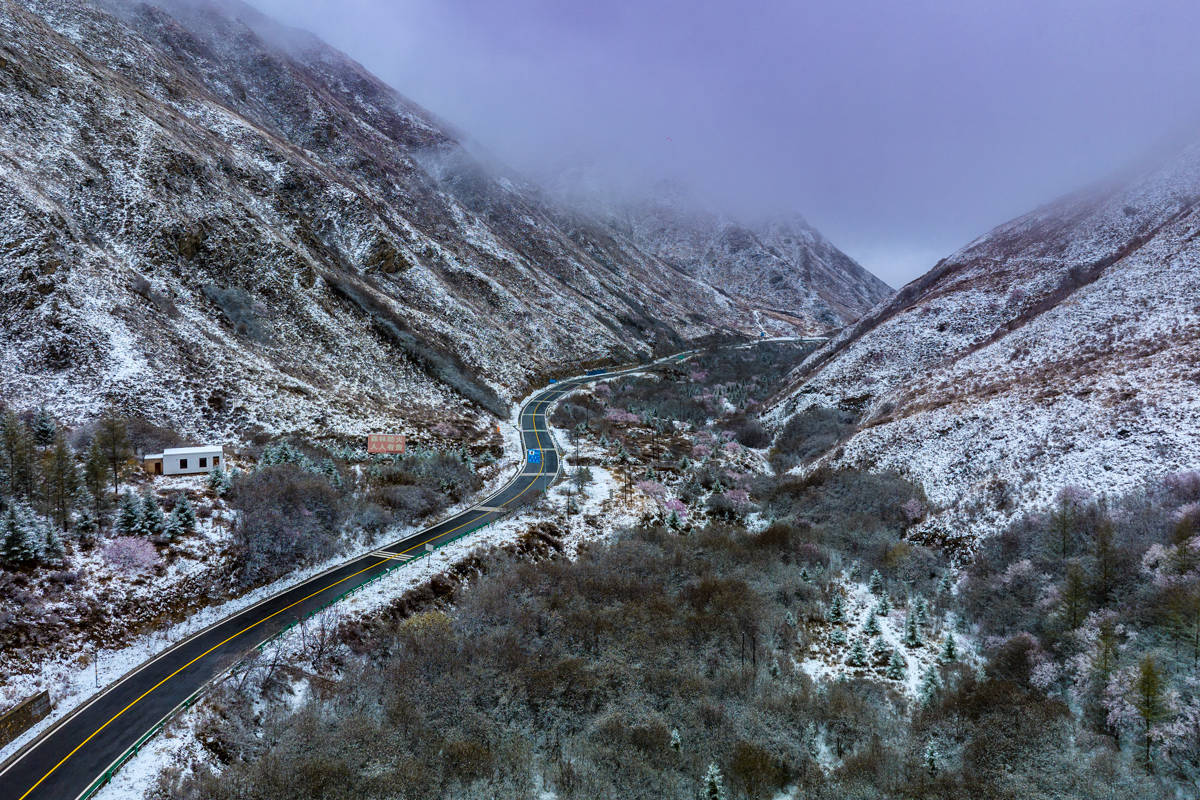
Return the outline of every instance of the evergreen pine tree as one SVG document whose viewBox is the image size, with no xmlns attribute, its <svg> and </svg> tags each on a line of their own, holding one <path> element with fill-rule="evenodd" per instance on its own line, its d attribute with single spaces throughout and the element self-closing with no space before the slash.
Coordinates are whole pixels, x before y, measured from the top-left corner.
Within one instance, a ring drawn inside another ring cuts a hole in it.
<svg viewBox="0 0 1200 800">
<path fill-rule="evenodd" d="M 182 532 L 179 517 L 179 507 L 177 505 L 166 518 L 161 535 L 161 540 L 165 542 L 171 542 L 178 538 Z"/>
<path fill-rule="evenodd" d="M 228 492 L 231 486 L 231 480 L 230 476 L 226 471 L 219 467 L 214 466 L 208 474 L 207 486 L 218 497 L 224 497 Z"/>
<path fill-rule="evenodd" d="M 671 732 L 670 746 L 674 751 L 679 752 L 681 751 L 681 738 L 679 730 L 677 728 L 673 728 Z"/>
<path fill-rule="evenodd" d="M 866 654 L 862 639 L 856 638 L 852 647 L 846 663 L 851 666 L 858 667 L 862 667 L 866 666 Z"/>
<path fill-rule="evenodd" d="M 804 733 L 804 740 L 806 748 L 810 755 L 815 759 L 819 753 L 819 746 L 816 725 L 810 720 L 806 725 Z"/>
<path fill-rule="evenodd" d="M 117 511 L 116 528 L 121 535 L 132 536 L 140 535 L 142 526 L 142 507 L 129 489 L 120 498 Z"/>
<path fill-rule="evenodd" d="M 840 628 L 834 628 L 829 637 L 832 644 L 843 645 L 846 643 L 847 639 L 845 631 Z"/>
<path fill-rule="evenodd" d="M 77 504 L 78 510 L 75 517 L 73 528 L 75 535 L 85 542 L 91 542 L 98 528 L 98 523 L 94 514 L 94 502 L 89 492 L 84 487 L 77 496 Z"/>
<path fill-rule="evenodd" d="M 946 638 L 945 642 L 940 654 L 940 658 L 943 663 L 949 663 L 957 660 L 958 655 L 955 640 L 953 634 L 948 632 Z"/>
<path fill-rule="evenodd" d="M 872 643 L 871 652 L 871 659 L 872 663 L 886 662 L 891 654 L 891 650 L 885 641 L 881 637 L 877 637 Z"/>
<path fill-rule="evenodd" d="M 103 524 L 105 513 L 110 507 L 111 499 L 107 491 L 109 472 L 108 463 L 100 447 L 98 439 L 94 438 L 88 450 L 82 473 L 82 482 L 93 499 L 93 512 L 98 525 Z"/>
<path fill-rule="evenodd" d="M 196 520 L 193 507 L 186 495 L 181 495 L 177 501 L 173 514 L 178 514 L 179 532 L 183 534 L 190 533 L 195 530 Z"/>
<path fill-rule="evenodd" d="M 150 492 L 146 492 L 142 499 L 142 524 L 141 529 L 142 535 L 150 537 L 157 537 L 162 535 L 166 522 L 161 508 L 155 496 Z"/>
<path fill-rule="evenodd" d="M 885 671 L 885 676 L 890 679 L 895 680 L 904 680 L 907 673 L 907 669 L 905 660 L 901 654 L 896 650 L 892 650 L 888 665 Z"/>
<path fill-rule="evenodd" d="M 928 603 L 923 596 L 918 596 L 914 604 L 914 611 L 917 625 L 922 628 L 927 624 L 929 615 L 928 612 Z"/>
<path fill-rule="evenodd" d="M 56 432 L 53 441 L 54 448 L 44 459 L 42 485 L 47 507 L 61 530 L 67 529 L 78 483 L 78 475 L 72 452 L 62 432 Z"/>
<path fill-rule="evenodd" d="M 114 496 L 117 496 L 122 468 L 129 457 L 129 446 L 127 429 L 125 419 L 109 409 L 98 421 L 94 441 L 106 462 Z"/>
<path fill-rule="evenodd" d="M 785 611 L 785 616 L 784 620 L 787 625 L 792 628 L 796 627 L 797 622 L 793 613 L 790 609 Z"/>
<path fill-rule="evenodd" d="M 926 670 L 923 675 L 918 691 L 918 696 L 922 705 L 929 705 L 943 686 L 939 675 L 934 667 L 930 666 Z"/>
<path fill-rule="evenodd" d="M 704 800 L 726 800 L 726 794 L 724 783 L 723 776 L 718 766 L 714 763 L 710 763 L 704 779 L 704 785 L 703 794 Z"/>
<path fill-rule="evenodd" d="M 44 408 L 37 411 L 34 418 L 32 430 L 34 441 L 39 447 L 47 447 L 54 443 L 57 432 L 57 426 L 52 416 Z"/>
<path fill-rule="evenodd" d="M 945 573 L 942 577 L 940 584 L 940 592 L 945 595 L 951 595 L 953 586 L 949 573 Z"/>
<path fill-rule="evenodd" d="M 678 531 L 681 527 L 681 521 L 676 510 L 672 510 L 667 520 L 668 527 L 673 530 Z"/>
<path fill-rule="evenodd" d="M 37 521 L 27 505 L 12 502 L 3 521 L 2 555 L 5 562 L 10 568 L 17 568 L 31 564 L 39 557 L 42 543 L 38 538 L 40 531 L 37 527 Z"/>
<path fill-rule="evenodd" d="M 876 613 L 871 610 L 864 624 L 863 631 L 867 636 L 872 637 L 879 635 L 881 631 L 878 621 Z"/>
<path fill-rule="evenodd" d="M 874 570 L 870 577 L 868 586 L 869 590 L 873 595 L 878 596 L 882 594 L 884 586 L 882 577 L 878 570 Z"/>
<path fill-rule="evenodd" d="M 890 600 L 886 592 L 880 599 L 877 609 L 877 615 L 887 617 L 891 612 L 892 608 Z"/>
<path fill-rule="evenodd" d="M 835 593 L 831 601 L 828 613 L 828 620 L 835 625 L 841 625 L 845 620 L 845 614 L 842 599 L 840 593 Z"/>
<path fill-rule="evenodd" d="M 932 740 L 927 745 L 923 754 L 923 759 L 924 765 L 930 777 L 935 777 L 939 770 L 938 762 L 940 761 L 940 755 Z"/>
<path fill-rule="evenodd" d="M 912 648 L 920 647 L 922 643 L 919 630 L 917 626 L 915 614 L 911 613 L 906 616 L 905 634 L 903 641 L 905 647 Z"/>
<path fill-rule="evenodd" d="M 42 555 L 42 560 L 48 565 L 52 567 L 61 567 L 65 562 L 65 548 L 61 537 L 55 526 L 45 526 L 45 543 Z"/>
<path fill-rule="evenodd" d="M 809 573 L 806 567 L 802 567 L 800 575 L 800 579 L 806 583 L 811 582 L 811 578 Z"/>
</svg>

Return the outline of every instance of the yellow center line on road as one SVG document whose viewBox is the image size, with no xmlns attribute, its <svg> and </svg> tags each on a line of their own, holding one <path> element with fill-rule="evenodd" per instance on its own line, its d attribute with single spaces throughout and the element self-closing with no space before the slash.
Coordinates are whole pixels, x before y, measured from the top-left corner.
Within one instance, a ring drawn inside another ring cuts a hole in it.
<svg viewBox="0 0 1200 800">
<path fill-rule="evenodd" d="M 274 617 L 340 584 L 390 561 L 390 557 L 382 559 L 360 570 L 314 592 L 257 621 L 215 645 L 186 663 L 165 677 L 118 712 L 67 754 L 21 796 L 17 800 L 24 800 L 71 757 L 126 712 L 178 674 L 223 646 Z M 420 547 L 470 524 L 487 515 L 486 513 L 447 531 L 436 535 L 400 553 L 403 554 Z M 516 500 L 532 487 L 545 472 L 544 459 L 540 464 L 539 472 L 522 491 L 501 505 L 506 506 Z M 550 400 L 543 400 L 534 402 L 534 432 L 540 454 L 541 445 L 536 416 L 536 407 L 539 403 L 545 406 Z"/>
</svg>

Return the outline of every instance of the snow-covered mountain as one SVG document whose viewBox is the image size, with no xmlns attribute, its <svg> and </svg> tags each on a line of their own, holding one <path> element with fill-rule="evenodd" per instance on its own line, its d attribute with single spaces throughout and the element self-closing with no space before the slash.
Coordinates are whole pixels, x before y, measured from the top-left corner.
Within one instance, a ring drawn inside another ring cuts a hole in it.
<svg viewBox="0 0 1200 800">
<path fill-rule="evenodd" d="M 83 419 L 110 402 L 197 434 L 255 430 L 353 431 L 384 426 L 402 429 L 446 412 L 474 416 L 482 406 L 498 411 L 531 380 L 560 365 L 676 347 L 686 339 L 721 330 L 790 333 L 797 328 L 786 316 L 757 318 L 750 296 L 684 273 L 602 223 L 549 201 L 530 186 L 474 159 L 456 132 L 337 52 L 307 34 L 283 28 L 238 2 L 186 0 L 161 6 L 129 0 L 0 2 L 0 192 L 0 396 L 16 408 L 47 404 L 68 420 Z"/>
<path fill-rule="evenodd" d="M 893 290 L 826 239 L 798 213 L 744 219 L 714 210 L 681 182 L 663 179 L 645 197 L 639 189 L 603 190 L 586 170 L 575 168 L 564 172 L 550 185 L 567 206 L 584 208 L 610 226 L 614 232 L 686 274 L 722 288 L 731 295 L 758 308 L 758 318 L 787 321 L 810 333 L 827 333 L 859 319 L 875 305 L 893 295 Z"/>
<path fill-rule="evenodd" d="M 860 413 L 860 430 L 825 461 L 894 469 L 923 485 L 939 512 L 926 521 L 923 532 L 932 538 L 968 538 L 994 531 L 1020 509 L 1051 502 L 1061 488 L 1074 484 L 1098 492 L 1119 492 L 1149 478 L 1200 465 L 1200 176 L 1200 144 L 1135 179 L 1078 193 L 999 227 L 943 261 L 806 360 L 793 377 L 792 387 L 775 401 L 774 415 L 779 424 L 815 403 Z"/>
</svg>

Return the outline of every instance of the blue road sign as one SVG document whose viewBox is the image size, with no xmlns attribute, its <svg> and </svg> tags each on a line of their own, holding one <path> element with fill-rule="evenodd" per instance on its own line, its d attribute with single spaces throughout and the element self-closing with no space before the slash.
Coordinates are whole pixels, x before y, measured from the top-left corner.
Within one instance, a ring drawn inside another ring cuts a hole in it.
<svg viewBox="0 0 1200 800">
<path fill-rule="evenodd" d="M 537 449 L 528 449 L 528 463 L 533 464 L 537 464 L 541 463 L 541 451 Z"/>
</svg>

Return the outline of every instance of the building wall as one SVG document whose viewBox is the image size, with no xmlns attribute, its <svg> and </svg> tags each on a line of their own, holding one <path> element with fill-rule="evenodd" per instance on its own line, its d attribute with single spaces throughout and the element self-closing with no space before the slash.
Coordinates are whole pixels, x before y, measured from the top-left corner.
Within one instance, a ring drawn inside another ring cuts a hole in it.
<svg viewBox="0 0 1200 800">
<path fill-rule="evenodd" d="M 163 473 L 167 475 L 200 474 L 206 473 L 214 466 L 213 457 L 220 457 L 220 466 L 224 467 L 225 458 L 222 450 L 218 449 L 199 453 L 177 454 L 165 454 L 163 460 Z M 180 463 L 186 459 L 186 467 Z M 203 458 L 203 465 L 200 464 Z"/>
</svg>

